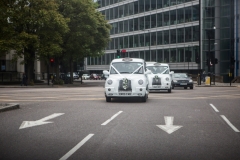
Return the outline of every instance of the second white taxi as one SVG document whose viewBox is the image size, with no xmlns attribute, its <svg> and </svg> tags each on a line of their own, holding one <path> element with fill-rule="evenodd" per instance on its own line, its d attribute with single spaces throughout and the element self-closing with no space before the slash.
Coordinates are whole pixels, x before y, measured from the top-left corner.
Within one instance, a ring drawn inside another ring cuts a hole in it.
<svg viewBox="0 0 240 160">
<path fill-rule="evenodd" d="M 149 87 L 149 91 L 156 91 L 165 90 L 169 92 L 167 93 L 171 93 L 172 85 L 172 79 L 170 74 L 174 73 L 172 72 L 170 72 L 169 65 L 166 63 L 159 63 L 155 62 L 149 63 L 147 61 L 147 69 L 151 71 L 153 73 L 149 74 L 148 75 Z"/>
<path fill-rule="evenodd" d="M 152 71 L 146 70 L 146 64 L 144 60 L 143 59 L 135 58 L 118 58 L 120 59 L 115 59 L 110 63 L 110 67 L 109 71 L 104 70 L 103 73 L 108 75 L 110 76 L 106 79 L 105 86 L 105 94 L 106 100 L 107 102 L 111 102 L 111 98 L 128 97 L 138 97 L 144 102 L 146 102 L 149 93 L 148 86 L 148 81 L 147 74 L 148 74 L 152 73 L 150 72 Z"/>
</svg>

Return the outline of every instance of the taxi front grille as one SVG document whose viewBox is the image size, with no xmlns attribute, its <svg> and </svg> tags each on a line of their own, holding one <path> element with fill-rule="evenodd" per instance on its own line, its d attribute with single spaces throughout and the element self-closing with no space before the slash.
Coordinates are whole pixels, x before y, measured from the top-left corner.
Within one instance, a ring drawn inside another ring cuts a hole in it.
<svg viewBox="0 0 240 160">
<path fill-rule="evenodd" d="M 120 79 L 119 84 L 118 90 L 121 91 L 132 91 L 131 82 L 131 80 L 128 80 L 127 88 L 125 90 L 123 87 L 123 80 L 121 80 Z"/>
<path fill-rule="evenodd" d="M 186 80 L 178 80 L 179 83 L 188 83 L 190 81 Z"/>
<path fill-rule="evenodd" d="M 152 80 L 152 85 L 161 85 L 161 78 L 156 78 L 158 79 L 154 78 Z"/>
</svg>

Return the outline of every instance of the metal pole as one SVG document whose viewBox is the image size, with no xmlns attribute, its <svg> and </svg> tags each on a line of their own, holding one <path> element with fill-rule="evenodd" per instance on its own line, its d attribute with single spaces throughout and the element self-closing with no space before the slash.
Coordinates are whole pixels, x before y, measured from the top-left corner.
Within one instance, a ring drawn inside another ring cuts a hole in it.
<svg viewBox="0 0 240 160">
<path fill-rule="evenodd" d="M 209 63 L 211 63 L 210 60 L 210 56 L 211 58 L 210 53 L 210 31 L 208 31 L 208 38 L 209 44 L 208 48 L 209 46 L 208 52 L 209 50 L 208 57 Z M 210 86 L 211 84 L 211 79 L 210 68 L 210 64 L 208 64 L 208 75 L 210 79 Z"/>
<path fill-rule="evenodd" d="M 189 61 L 190 55 L 189 57 L 190 53 L 189 46 L 188 45 L 188 50 L 187 54 L 188 52 L 187 56 L 188 66 L 188 76 L 189 74 Z"/>
<path fill-rule="evenodd" d="M 150 30 L 148 30 L 149 34 L 149 55 L 150 53 L 150 47 L 151 43 L 150 45 L 151 41 L 151 37 Z"/>
</svg>

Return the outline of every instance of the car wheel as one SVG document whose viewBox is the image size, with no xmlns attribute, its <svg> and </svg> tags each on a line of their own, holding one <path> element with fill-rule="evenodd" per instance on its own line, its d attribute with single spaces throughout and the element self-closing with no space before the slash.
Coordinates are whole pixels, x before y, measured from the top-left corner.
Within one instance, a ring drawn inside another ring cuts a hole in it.
<svg viewBox="0 0 240 160">
<path fill-rule="evenodd" d="M 171 89 L 168 89 L 168 93 L 171 93 Z"/>
<path fill-rule="evenodd" d="M 193 89 L 193 86 L 191 86 L 190 89 Z"/>
<path fill-rule="evenodd" d="M 184 89 L 187 89 L 187 87 L 184 87 Z"/>
<path fill-rule="evenodd" d="M 111 102 L 111 98 L 110 97 L 106 97 L 106 102 Z"/>
<path fill-rule="evenodd" d="M 147 98 L 147 97 L 146 93 L 144 97 L 141 97 L 142 102 L 146 102 Z"/>
</svg>

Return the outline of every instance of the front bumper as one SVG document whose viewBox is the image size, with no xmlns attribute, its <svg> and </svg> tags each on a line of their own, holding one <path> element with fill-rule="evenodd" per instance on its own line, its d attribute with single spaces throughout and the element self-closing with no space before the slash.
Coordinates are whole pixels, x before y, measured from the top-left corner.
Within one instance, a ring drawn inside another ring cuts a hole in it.
<svg viewBox="0 0 240 160">
<path fill-rule="evenodd" d="M 149 85 L 149 90 L 167 90 L 171 89 L 171 83 L 167 82 L 165 83 L 160 84 L 162 85 Z"/>
<path fill-rule="evenodd" d="M 193 83 L 192 82 L 184 83 L 175 82 L 171 85 L 173 85 L 173 87 L 193 87 Z"/>
<path fill-rule="evenodd" d="M 148 90 L 147 92 L 146 87 L 137 87 L 133 89 L 131 90 L 133 91 L 119 91 L 118 88 L 110 87 L 105 87 L 105 96 L 108 97 L 112 98 L 116 97 L 114 98 L 125 97 L 144 97 L 146 93 L 147 94 L 148 94 Z"/>
</svg>

